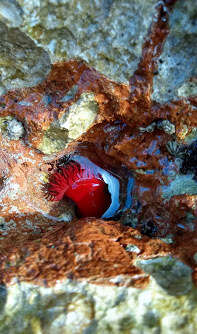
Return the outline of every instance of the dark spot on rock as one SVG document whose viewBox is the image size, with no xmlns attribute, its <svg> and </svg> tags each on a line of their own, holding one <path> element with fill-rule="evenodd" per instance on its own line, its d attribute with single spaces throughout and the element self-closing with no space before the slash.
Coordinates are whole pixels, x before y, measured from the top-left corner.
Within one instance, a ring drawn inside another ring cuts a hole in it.
<svg viewBox="0 0 197 334">
<path fill-rule="evenodd" d="M 187 174 L 188 172 L 192 172 L 196 175 L 194 176 L 197 177 L 197 140 L 193 142 L 186 148 L 186 153 L 185 153 L 182 165 L 180 171 L 182 172 L 180 173 Z"/>
<path fill-rule="evenodd" d="M 1 177 L 0 180 L 0 192 L 2 190 L 4 183 L 4 177 Z"/>
<path fill-rule="evenodd" d="M 150 237 L 156 237 L 158 233 L 158 228 L 155 223 L 151 220 L 147 220 L 149 221 L 142 221 L 140 224 L 140 228 L 139 228 L 141 233 Z"/>
<path fill-rule="evenodd" d="M 6 285 L 1 284 L 0 287 L 0 312 L 1 314 L 6 303 L 7 297 L 7 290 L 5 286 Z"/>
</svg>

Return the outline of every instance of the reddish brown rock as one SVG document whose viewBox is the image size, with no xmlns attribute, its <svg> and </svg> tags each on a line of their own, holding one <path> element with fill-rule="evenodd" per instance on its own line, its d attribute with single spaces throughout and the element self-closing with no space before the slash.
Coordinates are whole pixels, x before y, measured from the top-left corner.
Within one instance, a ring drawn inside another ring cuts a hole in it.
<svg viewBox="0 0 197 334">
<path fill-rule="evenodd" d="M 58 227 L 54 227 L 52 231 L 47 233 L 43 233 L 40 239 L 32 241 L 24 242 L 20 249 L 14 246 L 12 251 L 2 266 L 2 280 L 6 282 L 16 275 L 21 280 L 33 281 L 34 283 L 53 284 L 58 280 L 66 277 L 74 279 L 85 279 L 93 283 L 103 283 L 123 285 L 133 285 L 137 287 L 143 287 L 148 283 L 149 279 L 139 268 L 135 267 L 134 262 L 136 256 L 136 252 L 129 252 L 125 250 L 126 246 L 130 243 L 137 246 L 140 250 L 140 256 L 148 256 L 154 252 L 155 255 L 162 255 L 167 253 L 168 249 L 161 241 L 156 245 L 145 236 L 140 240 L 136 237 L 140 236 L 139 232 L 130 228 L 126 228 L 116 222 L 105 222 L 101 220 L 92 219 L 75 220 L 68 224 L 62 224 Z"/>
</svg>

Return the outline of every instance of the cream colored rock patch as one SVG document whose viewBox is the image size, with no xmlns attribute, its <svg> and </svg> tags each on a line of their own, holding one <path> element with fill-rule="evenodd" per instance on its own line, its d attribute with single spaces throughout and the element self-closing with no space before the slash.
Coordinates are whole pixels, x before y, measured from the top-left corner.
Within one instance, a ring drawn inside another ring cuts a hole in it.
<svg viewBox="0 0 197 334">
<path fill-rule="evenodd" d="M 71 106 L 63 115 L 58 121 L 53 122 L 49 128 L 44 134 L 42 142 L 39 147 L 42 152 L 46 154 L 51 154 L 60 151 L 66 147 L 72 141 L 76 139 L 86 132 L 89 127 L 93 124 L 97 116 L 98 106 L 94 98 L 94 93 L 83 93 L 80 97 L 78 101 Z"/>
<path fill-rule="evenodd" d="M 95 120 L 96 119 L 98 106 L 94 99 L 94 94 L 92 93 L 84 93 L 76 103 L 72 105 L 67 113 L 65 113 L 60 121 L 60 126 L 65 129 L 68 130 L 68 137 L 69 141 L 76 139 L 86 131 Z"/>
</svg>

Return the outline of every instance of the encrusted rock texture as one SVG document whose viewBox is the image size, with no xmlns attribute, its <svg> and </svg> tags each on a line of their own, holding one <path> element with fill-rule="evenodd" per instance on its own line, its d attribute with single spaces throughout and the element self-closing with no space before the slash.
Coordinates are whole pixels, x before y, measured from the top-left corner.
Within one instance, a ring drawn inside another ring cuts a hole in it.
<svg viewBox="0 0 197 334">
<path fill-rule="evenodd" d="M 177 0 L 127 2 L 104 1 L 98 6 L 98 2 L 81 1 L 77 9 L 74 1 L 60 1 L 59 7 L 54 1 L 33 2 L 20 0 L 10 2 L 6 12 L 7 1 L 2 1 L 0 8 L 2 22 L 0 28 L 5 32 L 0 50 L 6 46 L 11 51 L 6 63 L 0 62 L 5 71 L 1 73 L 0 121 L 0 279 L 2 284 L 9 285 L 17 281 L 31 283 L 52 289 L 57 283 L 66 279 L 92 283 L 100 285 L 149 289 L 153 277 L 158 284 L 170 296 L 183 296 L 192 292 L 197 282 L 197 141 L 197 121 L 196 68 L 197 56 L 193 47 L 189 47 L 188 43 L 196 44 L 197 12 L 192 1 L 185 2 Z M 77 153 L 85 156 L 101 167 L 117 173 L 133 174 L 134 186 L 132 190 L 132 205 L 117 219 L 105 220 L 92 218 L 78 219 L 73 204 L 65 199 L 59 202 L 49 201 L 44 194 L 52 166 L 64 155 Z M 149 329 L 158 326 L 159 317 L 156 313 L 149 314 L 147 310 L 143 316 Z M 82 333 L 85 327 L 94 333 L 104 330 L 89 319 L 76 333 Z M 113 333 L 123 333 L 133 326 L 133 321 L 126 319 L 127 325 L 113 329 Z M 169 329 L 167 320 L 162 323 L 164 333 L 180 331 L 181 324 Z M 71 17 L 74 25 L 79 18 L 80 36 L 75 37 L 75 28 L 71 26 Z M 17 55 L 25 60 L 21 68 L 21 59 L 16 62 L 16 72 L 13 61 Z M 38 332 L 41 324 L 37 322 L 31 326 Z M 17 46 L 24 34 L 24 47 Z M 188 9 L 189 15 L 185 18 L 184 14 Z M 137 15 L 140 5 L 143 10 Z M 180 38 L 182 28 L 183 43 Z M 12 30 L 17 37 L 13 39 Z"/>
</svg>

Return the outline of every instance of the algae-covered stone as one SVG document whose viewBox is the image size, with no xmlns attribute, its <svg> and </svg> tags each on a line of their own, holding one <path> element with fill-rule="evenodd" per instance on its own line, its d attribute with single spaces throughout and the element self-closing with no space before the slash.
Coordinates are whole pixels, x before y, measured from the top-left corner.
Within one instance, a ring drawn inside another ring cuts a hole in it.
<svg viewBox="0 0 197 334">
<path fill-rule="evenodd" d="M 25 131 L 23 126 L 21 122 L 20 123 L 17 119 L 13 119 L 9 121 L 7 125 L 7 129 L 8 137 L 12 140 L 16 140 L 20 138 L 24 135 Z"/>
<path fill-rule="evenodd" d="M 39 146 L 39 150 L 46 154 L 51 154 L 55 152 L 57 152 L 63 149 L 67 146 L 68 138 L 68 131 L 64 129 L 61 129 L 58 122 L 53 122 L 47 130 L 45 132 L 42 141 Z"/>
<path fill-rule="evenodd" d="M 76 139 L 82 135 L 94 122 L 96 118 L 97 114 L 98 106 L 94 98 L 94 94 L 90 93 L 83 93 L 77 102 L 72 104 L 70 108 L 63 115 L 58 121 L 53 122 L 44 134 L 42 142 L 39 147 L 40 150 L 46 154 L 50 154 L 61 150 L 67 147 L 68 143 Z M 71 98 L 71 92 L 62 99 L 66 100 Z"/>
<path fill-rule="evenodd" d="M 79 137 L 81 134 L 85 133 L 89 126 L 94 123 L 95 120 L 97 115 L 98 106 L 94 98 L 94 94 L 90 93 L 85 93 L 81 95 L 79 100 L 70 107 L 68 112 L 65 113 L 60 120 L 60 127 L 67 130 L 68 132 L 68 137 L 70 141 L 75 139 Z"/>
<path fill-rule="evenodd" d="M 7 139 L 12 140 L 17 140 L 25 135 L 25 131 L 22 123 L 15 118 L 11 116 L 7 116 L 5 117 L 0 117 L 0 131 Z"/>
<path fill-rule="evenodd" d="M 180 261 L 170 256 L 160 257 L 154 259 L 137 261 L 137 265 L 141 268 L 147 273 L 152 275 L 160 286 L 165 290 L 166 290 L 168 294 L 175 295 L 184 295 L 188 293 L 192 288 L 192 281 L 191 274 L 192 270 L 186 265 Z"/>
<path fill-rule="evenodd" d="M 0 83 L 5 89 L 9 89 L 20 88 L 26 86 L 33 86 L 37 84 L 42 81 L 50 69 L 50 60 L 48 54 L 41 48 L 36 46 L 34 42 L 27 36 L 17 28 L 8 28 L 4 23 L 0 22 L 0 33 L 1 37 L 0 42 Z"/>
</svg>

